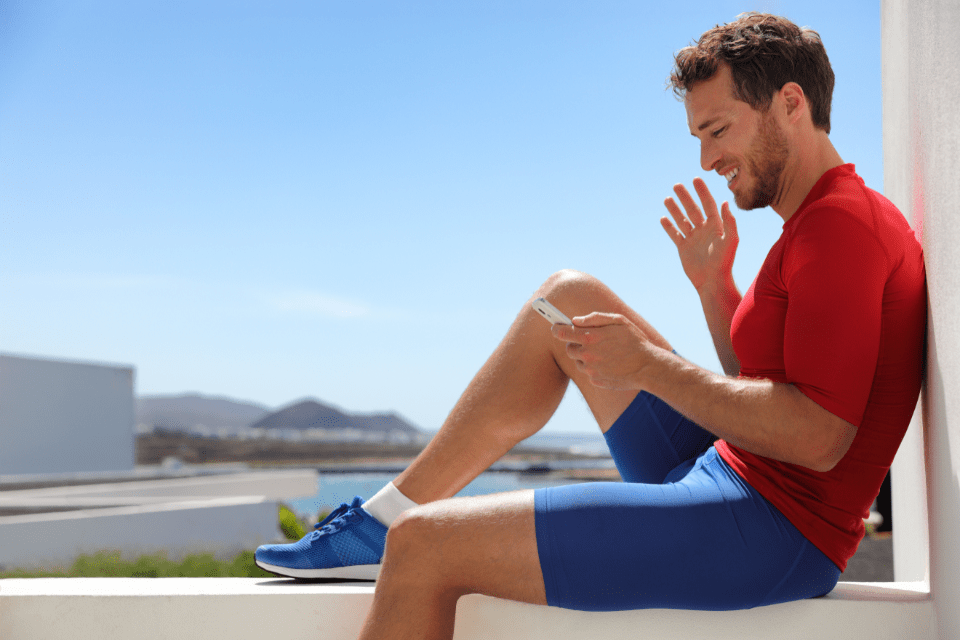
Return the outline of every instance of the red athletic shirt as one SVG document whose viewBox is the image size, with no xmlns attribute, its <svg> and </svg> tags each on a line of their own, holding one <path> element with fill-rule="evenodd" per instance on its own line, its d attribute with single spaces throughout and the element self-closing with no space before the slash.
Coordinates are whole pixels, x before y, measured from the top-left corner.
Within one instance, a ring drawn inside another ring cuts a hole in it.
<svg viewBox="0 0 960 640">
<path fill-rule="evenodd" d="M 795 214 L 788 220 L 733 317 L 731 331 L 733 347 L 741 363 L 740 376 L 791 384 L 828 411 L 859 427 L 849 451 L 831 471 L 825 473 L 755 455 L 722 440 L 716 442 L 717 451 L 730 466 L 787 517 L 814 544 L 843 571 L 865 532 L 863 523 L 911 419 L 920 391 L 927 305 L 922 248 L 904 217 L 885 197 L 866 187 L 851 163 L 831 169 L 820 178 Z"/>
</svg>

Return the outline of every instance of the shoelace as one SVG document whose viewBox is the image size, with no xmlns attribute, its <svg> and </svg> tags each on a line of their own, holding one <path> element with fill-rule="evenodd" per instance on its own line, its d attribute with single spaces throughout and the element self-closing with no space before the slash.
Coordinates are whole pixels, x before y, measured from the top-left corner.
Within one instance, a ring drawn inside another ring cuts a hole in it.
<svg viewBox="0 0 960 640">
<path fill-rule="evenodd" d="M 336 533 L 344 526 L 349 523 L 357 523 L 363 520 L 361 515 L 355 511 L 360 508 L 363 502 L 362 498 L 356 496 L 351 504 L 343 503 L 333 511 L 323 520 L 314 525 L 315 530 L 312 537 L 315 538 L 320 535 Z"/>
</svg>

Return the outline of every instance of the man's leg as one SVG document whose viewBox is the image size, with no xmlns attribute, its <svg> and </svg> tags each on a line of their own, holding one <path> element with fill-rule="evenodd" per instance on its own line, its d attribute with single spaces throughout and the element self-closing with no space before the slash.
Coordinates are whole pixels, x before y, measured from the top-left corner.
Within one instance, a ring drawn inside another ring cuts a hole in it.
<svg viewBox="0 0 960 640">
<path fill-rule="evenodd" d="M 534 512 L 534 491 L 525 490 L 501 494 L 444 500 L 417 507 L 402 514 L 389 530 L 383 568 L 376 590 L 373 604 L 361 633 L 360 639 L 452 639 L 457 599 L 463 594 L 476 593 L 537 604 L 546 604 L 545 590 L 538 557 Z"/>
<path fill-rule="evenodd" d="M 578 371 L 574 362 L 566 355 L 564 344 L 553 338 L 548 325 L 527 303 L 521 311 L 503 340 L 466 389 L 438 433 L 419 456 L 393 483 L 402 493 L 419 504 L 453 496 L 519 442 L 540 430 L 555 412 L 571 380 L 579 387 L 602 432 L 606 432 L 636 396 L 636 392 L 597 389 Z M 597 279 L 575 271 L 562 271 L 550 277 L 532 297 L 543 296 L 570 317 L 597 311 L 623 314 L 645 331 L 653 342 L 662 348 L 671 349 L 669 343 L 647 322 Z"/>
<path fill-rule="evenodd" d="M 548 324 L 526 303 L 503 340 L 466 389 L 439 432 L 412 464 L 389 485 L 356 510 L 347 505 L 335 512 L 320 534 L 313 533 L 295 544 L 264 545 L 256 550 L 257 565 L 277 574 L 302 578 L 374 578 L 384 567 L 380 564 L 387 529 L 403 511 L 454 495 L 517 443 L 540 430 L 554 413 L 572 379 L 578 386 L 603 432 L 607 431 L 636 397 L 635 393 L 594 388 L 566 354 L 564 343 L 554 339 Z M 632 320 L 658 345 L 669 350 L 670 346 L 655 330 L 597 279 L 574 271 L 562 271 L 550 277 L 534 295 L 545 297 L 571 317 L 596 311 L 620 313 Z"/>
<path fill-rule="evenodd" d="M 546 594 L 538 554 L 533 490 L 467 498 L 448 499 L 520 441 L 541 429 L 556 410 L 571 380 L 578 385 L 603 433 L 607 431 L 633 400 L 637 393 L 594 388 L 566 354 L 563 343 L 554 339 L 547 323 L 526 304 L 503 340 L 467 388 L 433 441 L 393 483 L 402 493 L 421 505 L 402 513 L 389 529 L 381 574 L 361 638 L 452 638 L 457 598 L 469 592 L 546 605 Z M 565 271 L 550 277 L 533 296 L 546 298 L 570 317 L 597 311 L 621 313 L 637 324 L 662 348 L 672 348 L 664 338 L 597 279 L 577 272 Z"/>
<path fill-rule="evenodd" d="M 388 533 L 383 570 L 361 640 L 400 638 L 452 638 L 457 598 L 470 592 L 537 604 L 551 605 L 587 611 L 663 608 L 734 610 L 824 595 L 835 586 L 841 571 L 831 560 L 807 540 L 785 516 L 749 485 L 711 448 L 692 462 L 677 466 L 664 484 L 603 482 L 438 501 L 403 512 Z"/>
</svg>

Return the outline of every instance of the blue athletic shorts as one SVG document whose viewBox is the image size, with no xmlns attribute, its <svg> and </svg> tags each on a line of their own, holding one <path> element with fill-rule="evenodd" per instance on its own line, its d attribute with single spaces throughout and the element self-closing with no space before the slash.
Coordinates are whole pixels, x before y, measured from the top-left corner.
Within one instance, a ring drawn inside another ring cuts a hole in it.
<svg viewBox="0 0 960 640">
<path fill-rule="evenodd" d="M 783 515 L 730 468 L 711 445 L 716 438 L 654 396 L 642 391 L 604 436 L 624 482 L 597 482 L 535 490 L 535 512 L 538 552 L 549 605 L 578 610 L 601 611 L 658 608 L 709 610 L 741 609 L 825 595 L 835 587 L 841 573 L 835 564 L 813 545 Z"/>
</svg>

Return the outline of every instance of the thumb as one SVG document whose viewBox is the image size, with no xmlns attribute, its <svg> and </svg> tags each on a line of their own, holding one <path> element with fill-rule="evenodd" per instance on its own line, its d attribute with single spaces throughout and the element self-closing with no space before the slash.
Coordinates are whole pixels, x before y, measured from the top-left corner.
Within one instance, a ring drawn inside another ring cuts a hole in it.
<svg viewBox="0 0 960 640">
<path fill-rule="evenodd" d="M 729 203 L 725 201 L 722 205 L 721 210 L 721 215 L 724 227 L 724 235 L 729 235 L 735 238 L 738 238 L 738 234 L 737 230 L 736 221 L 730 209 Z"/>
<path fill-rule="evenodd" d="M 599 312 L 593 312 L 585 316 L 578 316 L 571 319 L 575 327 L 600 327 L 615 324 L 623 324 L 624 317 L 618 314 Z"/>
</svg>

